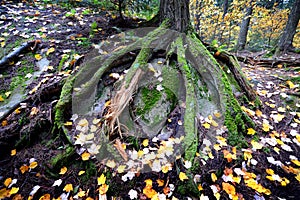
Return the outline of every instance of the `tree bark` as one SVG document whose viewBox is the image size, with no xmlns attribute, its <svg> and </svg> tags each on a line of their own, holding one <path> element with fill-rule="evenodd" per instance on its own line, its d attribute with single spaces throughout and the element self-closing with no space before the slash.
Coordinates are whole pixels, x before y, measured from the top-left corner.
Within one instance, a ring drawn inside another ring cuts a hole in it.
<svg viewBox="0 0 300 200">
<path fill-rule="evenodd" d="M 246 8 L 246 11 L 245 16 L 241 24 L 240 29 L 239 38 L 238 36 L 237 50 L 241 50 L 245 49 L 245 46 L 247 41 L 247 37 L 250 21 L 253 10 L 252 3 L 253 1 L 251 0 L 249 4 L 249 7 Z"/>
<path fill-rule="evenodd" d="M 285 29 L 279 41 L 278 48 L 279 51 L 284 51 L 282 52 L 288 51 L 293 49 L 293 45 L 292 44 L 294 36 L 296 32 L 297 27 L 300 17 L 300 0 L 296 0 L 293 6 L 290 15 L 289 13 L 288 21 L 286 25 Z"/>
<path fill-rule="evenodd" d="M 160 8 L 159 12 L 160 16 L 160 22 L 162 22 L 167 19 L 169 20 L 169 25 L 171 29 L 181 32 L 186 32 L 190 24 L 189 7 L 189 0 L 161 0 L 160 3 Z"/>
</svg>

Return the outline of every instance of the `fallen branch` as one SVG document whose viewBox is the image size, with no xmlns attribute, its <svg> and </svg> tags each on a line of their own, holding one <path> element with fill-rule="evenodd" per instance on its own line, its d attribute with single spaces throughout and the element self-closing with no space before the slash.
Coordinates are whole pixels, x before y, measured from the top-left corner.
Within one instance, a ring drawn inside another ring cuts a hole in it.
<svg viewBox="0 0 300 200">
<path fill-rule="evenodd" d="M 300 60 L 294 57 L 290 57 L 282 58 L 278 57 L 272 58 L 263 58 L 259 57 L 247 56 L 237 54 L 236 56 L 239 61 L 253 66 L 264 67 L 276 67 L 279 65 L 286 66 L 284 67 L 295 66 L 300 66 Z"/>
<path fill-rule="evenodd" d="M 34 51 L 39 43 L 41 43 L 41 41 L 39 40 L 32 40 L 34 41 L 29 41 L 24 43 L 19 47 L 10 53 L 6 56 L 3 57 L 0 61 L 0 69 L 3 69 L 5 65 L 15 60 L 20 54 L 25 52 L 29 50 L 32 51 Z"/>
</svg>

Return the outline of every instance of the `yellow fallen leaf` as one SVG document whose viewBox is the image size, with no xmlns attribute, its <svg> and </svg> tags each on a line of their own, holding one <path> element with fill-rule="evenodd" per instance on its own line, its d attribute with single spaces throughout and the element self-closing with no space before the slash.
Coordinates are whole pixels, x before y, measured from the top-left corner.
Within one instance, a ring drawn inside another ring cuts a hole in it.
<svg viewBox="0 0 300 200">
<path fill-rule="evenodd" d="M 84 170 L 80 170 L 82 171 L 79 171 L 78 175 L 80 176 L 86 172 Z"/>
<path fill-rule="evenodd" d="M 212 173 L 211 176 L 212 181 L 215 182 L 217 179 L 217 177 L 215 173 Z"/>
<path fill-rule="evenodd" d="M 218 127 L 218 123 L 214 120 L 212 120 L 211 123 L 212 126 L 217 127 Z"/>
<path fill-rule="evenodd" d="M 257 132 L 252 128 L 248 128 L 247 130 L 247 134 L 249 135 L 253 135 Z"/>
<path fill-rule="evenodd" d="M 67 166 L 66 168 L 65 166 L 61 168 L 59 173 L 60 175 L 64 175 L 67 171 Z"/>
<path fill-rule="evenodd" d="M 162 61 L 158 61 L 157 64 L 162 64 Z"/>
<path fill-rule="evenodd" d="M 270 125 L 266 123 L 263 123 L 263 125 L 262 130 L 266 132 L 268 132 L 270 129 Z"/>
<path fill-rule="evenodd" d="M 72 126 L 72 122 L 70 121 L 66 122 L 65 121 L 64 126 Z"/>
<path fill-rule="evenodd" d="M 217 112 L 215 112 L 214 115 L 216 118 L 220 118 L 221 117 L 221 113 Z"/>
<path fill-rule="evenodd" d="M 97 178 L 98 185 L 100 185 L 105 184 L 106 178 L 104 174 L 102 173 L 100 177 Z"/>
<path fill-rule="evenodd" d="M 266 169 L 266 173 L 270 175 L 273 175 L 274 174 L 274 170 L 272 169 Z"/>
<path fill-rule="evenodd" d="M 210 128 L 210 124 L 208 124 L 207 122 L 201 125 L 205 128 L 208 129 Z"/>
<path fill-rule="evenodd" d="M 37 167 L 38 165 L 39 164 L 35 161 L 33 162 L 31 162 L 29 166 L 30 169 L 33 169 Z"/>
<path fill-rule="evenodd" d="M 81 198 L 85 196 L 86 196 L 86 192 L 85 191 L 81 191 L 77 193 L 77 196 Z"/>
<path fill-rule="evenodd" d="M 299 184 L 300 182 L 300 173 L 298 173 L 295 177 L 297 181 L 298 179 Z"/>
<path fill-rule="evenodd" d="M 6 42 L 4 41 L 2 42 L 1 43 L 1 47 L 3 48 L 5 46 Z"/>
<path fill-rule="evenodd" d="M 300 161 L 298 160 L 291 160 L 295 165 L 300 166 Z"/>
<path fill-rule="evenodd" d="M 16 154 L 16 149 L 12 149 L 14 150 L 11 150 L 11 156 L 17 155 Z"/>
<path fill-rule="evenodd" d="M 4 100 L 4 99 L 0 94 L 0 102 L 3 102 Z"/>
<path fill-rule="evenodd" d="M 244 152 L 244 160 L 248 160 L 248 161 L 252 158 L 252 154 L 251 151 L 248 150 Z"/>
<path fill-rule="evenodd" d="M 149 144 L 149 140 L 148 139 L 144 139 L 142 143 L 143 146 L 147 147 Z"/>
<path fill-rule="evenodd" d="M 165 165 L 161 167 L 163 168 L 161 169 L 163 173 L 167 173 L 169 170 L 169 165 Z"/>
<path fill-rule="evenodd" d="M 119 173 L 123 173 L 125 171 L 126 167 L 126 165 L 120 165 L 119 167 L 118 165 L 117 172 Z"/>
<path fill-rule="evenodd" d="M 274 119 L 275 123 L 278 122 L 282 121 L 282 119 L 286 116 L 279 114 L 275 114 L 277 115 L 272 115 L 270 116 Z"/>
<path fill-rule="evenodd" d="M 21 113 L 20 108 L 18 108 L 14 111 L 15 113 L 16 114 L 20 114 Z"/>
<path fill-rule="evenodd" d="M 88 126 L 89 123 L 88 123 L 87 119 L 81 119 L 78 123 L 79 126 L 83 127 Z"/>
<path fill-rule="evenodd" d="M 258 150 L 263 148 L 263 145 L 253 140 L 251 142 L 253 148 Z"/>
<path fill-rule="evenodd" d="M 9 92 L 5 92 L 5 96 L 8 98 L 11 94 L 11 91 L 7 91 Z"/>
<path fill-rule="evenodd" d="M 7 178 L 4 182 L 5 187 L 7 187 L 11 184 L 12 180 L 12 178 Z"/>
<path fill-rule="evenodd" d="M 73 191 L 73 185 L 71 184 L 66 184 L 64 188 L 63 187 L 63 191 L 64 191 L 68 192 Z"/>
<path fill-rule="evenodd" d="M 179 174 L 179 178 L 182 182 L 183 181 L 188 179 L 187 175 L 183 172 L 180 172 Z"/>
<path fill-rule="evenodd" d="M 39 54 L 35 54 L 35 56 L 34 56 L 36 60 L 41 60 L 42 58 L 43 57 Z"/>
<path fill-rule="evenodd" d="M 295 87 L 294 83 L 289 80 L 285 82 L 289 85 L 290 90 L 291 89 L 295 88 Z"/>
<path fill-rule="evenodd" d="M 19 190 L 19 188 L 17 187 L 12 187 L 10 191 L 10 194 L 16 194 Z"/>
<path fill-rule="evenodd" d="M 286 112 L 286 109 L 283 107 L 279 107 L 278 110 L 278 112 Z"/>
<path fill-rule="evenodd" d="M 46 55 L 50 55 L 49 54 L 54 52 L 55 50 L 56 49 L 52 47 L 48 49 L 46 53 Z"/>
<path fill-rule="evenodd" d="M 84 154 L 83 152 L 81 156 L 83 161 L 85 161 L 89 160 L 90 156 L 90 153 L 86 152 L 84 152 Z"/>
</svg>

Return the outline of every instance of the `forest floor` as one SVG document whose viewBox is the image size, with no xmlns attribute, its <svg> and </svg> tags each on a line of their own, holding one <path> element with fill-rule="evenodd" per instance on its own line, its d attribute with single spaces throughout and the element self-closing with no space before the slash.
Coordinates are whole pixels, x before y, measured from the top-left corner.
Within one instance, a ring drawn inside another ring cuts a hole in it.
<svg viewBox="0 0 300 200">
<path fill-rule="evenodd" d="M 7 130 L 17 123 L 19 128 L 16 132 L 23 132 L 28 128 L 29 135 L 18 135 L 8 145 L 0 141 L 1 152 L 0 157 L 0 199 L 50 199 L 54 198 L 67 199 L 110 199 L 114 196 L 118 196 L 122 199 L 144 199 L 159 194 L 157 199 L 186 199 L 194 193 L 193 188 L 184 187 L 188 182 L 187 178 L 196 182 L 196 189 L 201 195 L 200 199 L 228 199 L 232 198 L 261 200 L 266 199 L 297 199 L 300 194 L 300 132 L 299 67 L 285 67 L 281 65 L 271 68 L 243 65 L 243 70 L 262 101 L 262 105 L 259 109 L 252 104 L 243 105 L 243 110 L 253 119 L 256 124 L 255 130 L 248 130 L 246 140 L 248 148 L 237 149 L 226 142 L 226 135 L 218 135 L 218 143 L 207 147 L 205 152 L 199 152 L 200 168 L 190 167 L 188 162 L 179 159 L 168 173 L 159 172 L 134 174 L 131 180 L 124 180 L 125 173 L 114 171 L 104 166 L 95 159 L 85 159 L 75 152 L 69 159 L 59 163 L 54 163 L 57 158 L 70 147 L 67 140 L 57 133 L 52 132 L 53 115 L 55 104 L 59 96 L 55 95 L 43 101 L 34 101 L 29 105 L 22 105 L 0 122 L 0 138 L 6 138 Z M 72 74 L 73 66 L 79 60 L 93 50 L 95 45 L 121 30 L 126 29 L 118 27 L 116 16 L 109 12 L 101 9 L 95 10 L 79 7 L 72 10 L 60 7 L 56 5 L 47 6 L 42 4 L 31 5 L 23 3 L 18 4 L 2 3 L 0 7 L 0 58 L 18 48 L 25 42 L 34 40 L 40 43 L 34 52 L 29 52 L 22 54 L 13 62 L 0 66 L 0 107 L 10 101 L 16 90 L 24 92 L 25 96 L 21 96 L 19 101 L 38 92 L 43 85 L 49 85 L 51 81 L 59 80 Z M 33 122 L 49 121 L 43 125 L 43 129 L 31 130 Z M 34 71 L 41 71 L 35 78 Z M 37 66 L 46 64 L 42 70 Z M 5 111 L 0 110 L 1 116 Z M 138 23 L 132 19 L 132 23 Z"/>
</svg>

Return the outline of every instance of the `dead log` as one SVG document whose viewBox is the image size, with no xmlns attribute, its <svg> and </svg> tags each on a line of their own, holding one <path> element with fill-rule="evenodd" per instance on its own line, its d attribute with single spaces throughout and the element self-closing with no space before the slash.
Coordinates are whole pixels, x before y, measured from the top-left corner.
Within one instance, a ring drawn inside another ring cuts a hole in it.
<svg viewBox="0 0 300 200">
<path fill-rule="evenodd" d="M 13 51 L 7 55 L 3 57 L 0 61 L 0 69 L 6 68 L 5 67 L 5 65 L 13 61 L 21 54 L 27 51 L 34 51 L 39 43 L 41 43 L 41 41 L 39 40 L 32 40 L 34 41 L 29 41 L 24 43 Z"/>
<path fill-rule="evenodd" d="M 242 74 L 241 71 L 239 63 L 236 57 L 233 55 L 227 52 L 222 52 L 216 51 L 216 53 L 214 55 L 217 59 L 218 60 L 226 64 L 233 75 L 238 84 L 245 95 L 247 96 L 248 100 L 253 101 L 255 101 L 257 97 L 255 92 L 248 82 L 245 77 L 240 74 Z"/>
<path fill-rule="evenodd" d="M 279 65 L 281 65 L 285 67 L 296 66 L 300 66 L 300 59 L 298 59 L 294 57 L 286 57 L 284 58 L 280 57 L 268 58 L 256 57 L 247 55 L 247 56 L 237 54 L 236 56 L 239 61 L 252 66 L 263 67 L 272 67 L 270 68 L 276 67 Z"/>
</svg>

